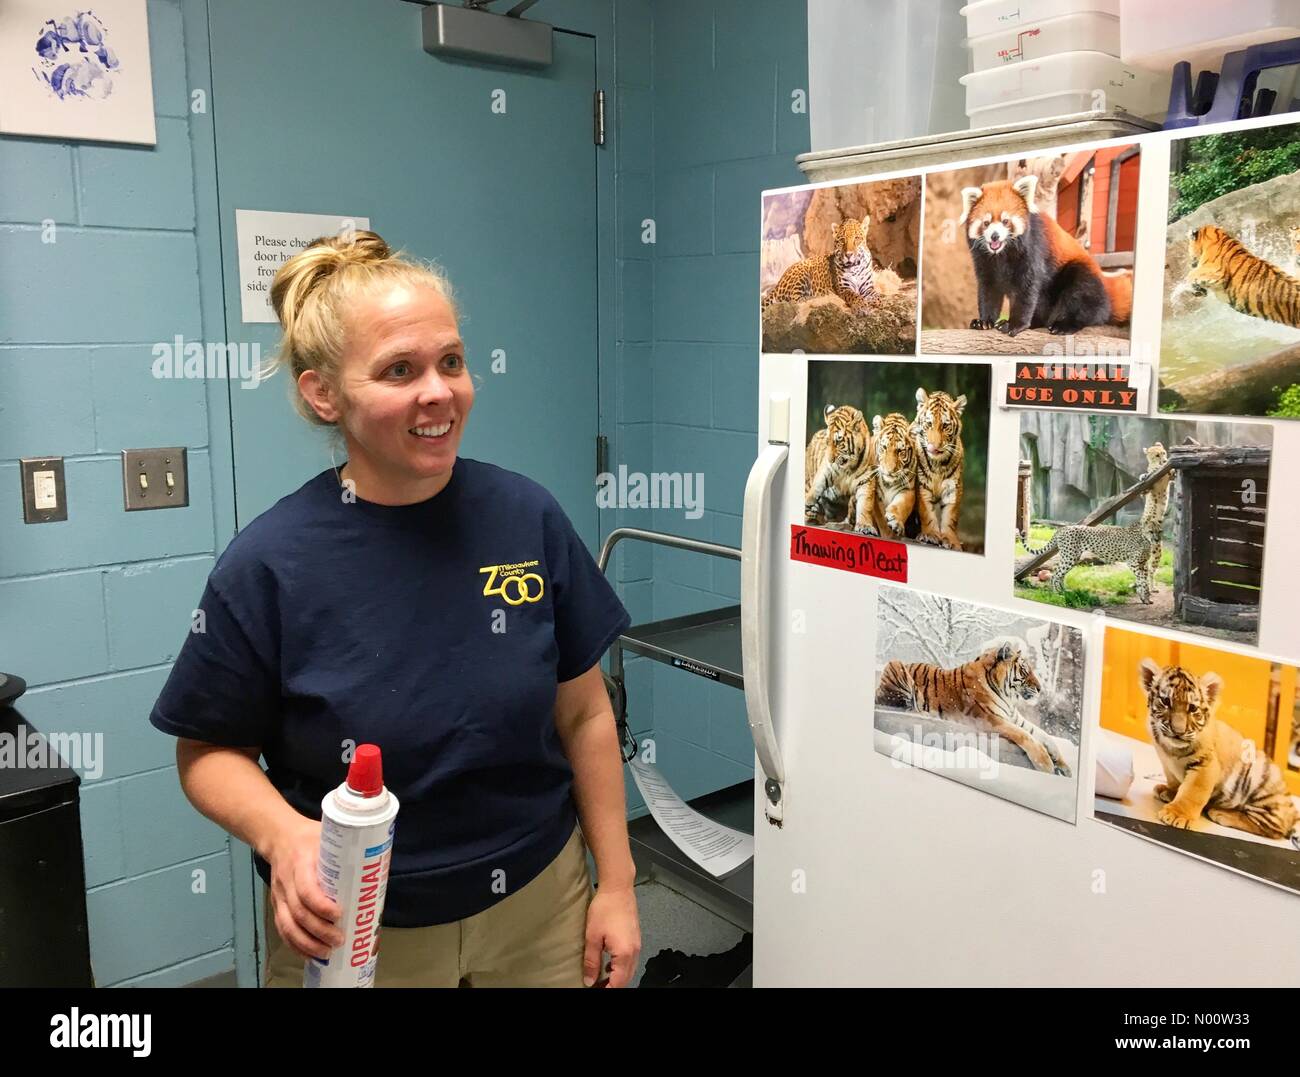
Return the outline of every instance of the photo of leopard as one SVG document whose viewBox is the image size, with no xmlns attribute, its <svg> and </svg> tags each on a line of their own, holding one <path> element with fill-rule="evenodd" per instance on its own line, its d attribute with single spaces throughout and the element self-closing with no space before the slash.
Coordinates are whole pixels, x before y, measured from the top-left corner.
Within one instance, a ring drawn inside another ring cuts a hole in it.
<svg viewBox="0 0 1300 1077">
<path fill-rule="evenodd" d="M 918 297 L 917 275 L 921 196 L 920 178 L 913 177 L 765 194 L 759 279 L 762 351 L 769 353 L 911 354 L 915 350 Z"/>
<path fill-rule="evenodd" d="M 851 310 L 862 308 L 876 295 L 870 250 L 864 243 L 842 249 L 837 249 L 825 257 L 805 258 L 789 267 L 772 289 L 763 296 L 761 305 L 765 308 L 776 302 L 798 301 L 824 295 L 835 295 L 842 299 Z"/>
</svg>

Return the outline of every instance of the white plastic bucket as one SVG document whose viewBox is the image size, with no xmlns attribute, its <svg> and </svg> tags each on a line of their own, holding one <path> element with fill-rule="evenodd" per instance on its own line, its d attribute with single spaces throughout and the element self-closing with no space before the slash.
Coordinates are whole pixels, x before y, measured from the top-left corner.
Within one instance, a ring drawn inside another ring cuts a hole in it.
<svg viewBox="0 0 1300 1077">
<path fill-rule="evenodd" d="M 1121 55 L 1125 62 L 1152 70 L 1169 71 L 1177 61 L 1186 60 L 1192 63 L 1194 72 L 1199 69 L 1219 70 L 1224 54 L 1255 44 L 1300 36 L 1300 0 L 1121 0 Z"/>
<path fill-rule="evenodd" d="M 1097 12 L 1119 17 L 1121 9 L 1121 0 L 979 0 L 962 7 L 960 13 L 966 18 L 967 38 L 973 38 L 992 33 L 1029 26 L 1046 20 L 1083 12 Z"/>
<path fill-rule="evenodd" d="M 1075 51 L 971 73 L 960 79 L 966 90 L 966 112 L 975 127 L 1075 112 L 1120 109 L 1143 118 L 1160 119 L 1167 108 L 1169 77 L 1127 66 L 1115 57 L 1092 51 Z"/>
<path fill-rule="evenodd" d="M 1095 51 L 1118 57 L 1120 50 L 1120 21 L 1117 17 L 1099 12 L 1090 11 L 1070 14 L 971 38 L 966 43 L 971 55 L 972 71 L 981 71 L 1073 51 Z"/>
</svg>

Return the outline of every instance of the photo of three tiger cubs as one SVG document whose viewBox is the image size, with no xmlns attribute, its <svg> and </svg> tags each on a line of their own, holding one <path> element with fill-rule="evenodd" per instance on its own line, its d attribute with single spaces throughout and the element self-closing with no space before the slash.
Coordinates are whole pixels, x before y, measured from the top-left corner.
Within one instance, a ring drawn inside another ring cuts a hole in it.
<svg viewBox="0 0 1300 1077">
<path fill-rule="evenodd" d="M 970 553 L 983 553 L 991 369 L 985 364 L 938 364 L 809 360 L 803 522 L 810 525 Z"/>
</svg>

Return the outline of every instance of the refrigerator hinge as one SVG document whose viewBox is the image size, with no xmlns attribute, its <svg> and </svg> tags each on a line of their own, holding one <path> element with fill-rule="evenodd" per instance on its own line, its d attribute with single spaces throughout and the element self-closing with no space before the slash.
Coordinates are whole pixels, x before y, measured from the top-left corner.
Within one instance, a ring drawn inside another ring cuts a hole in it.
<svg viewBox="0 0 1300 1077">
<path fill-rule="evenodd" d="M 783 829 L 783 796 L 781 784 L 770 778 L 766 778 L 764 786 L 769 803 L 765 808 L 765 816 L 770 824 Z"/>
<path fill-rule="evenodd" d="M 598 482 L 601 476 L 608 473 L 608 462 L 609 446 L 607 436 L 599 434 L 596 437 L 596 477 Z"/>
<path fill-rule="evenodd" d="M 605 91 L 597 90 L 594 95 L 593 108 L 593 139 L 596 146 L 603 146 L 605 142 Z"/>
</svg>

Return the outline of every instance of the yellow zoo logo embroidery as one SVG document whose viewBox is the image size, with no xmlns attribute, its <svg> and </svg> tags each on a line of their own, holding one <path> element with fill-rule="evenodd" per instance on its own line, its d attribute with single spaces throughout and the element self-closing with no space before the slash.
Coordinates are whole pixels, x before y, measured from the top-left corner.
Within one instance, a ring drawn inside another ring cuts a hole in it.
<svg viewBox="0 0 1300 1077">
<path fill-rule="evenodd" d="M 516 606 L 539 601 L 544 595 L 544 580 L 539 574 L 525 570 L 539 565 L 537 559 L 520 563 L 485 566 L 479 569 L 479 574 L 489 574 L 483 592 L 484 597 L 498 595 L 509 605 Z"/>
</svg>

